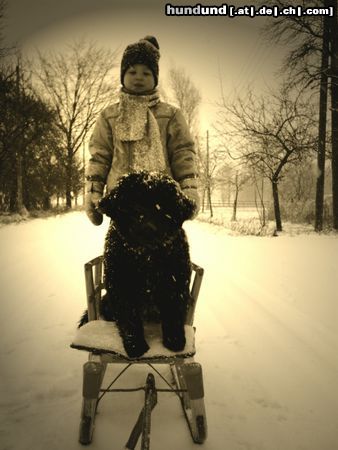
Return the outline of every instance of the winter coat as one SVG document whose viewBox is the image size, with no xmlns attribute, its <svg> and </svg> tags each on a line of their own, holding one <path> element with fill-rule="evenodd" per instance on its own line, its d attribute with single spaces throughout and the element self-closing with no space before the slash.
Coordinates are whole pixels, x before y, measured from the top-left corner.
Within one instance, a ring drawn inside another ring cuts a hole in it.
<svg viewBox="0 0 338 450">
<path fill-rule="evenodd" d="M 89 145 L 89 149 L 91 156 L 88 166 L 87 175 L 88 184 L 87 191 L 102 193 L 105 185 L 107 193 L 114 187 L 119 177 L 131 171 L 133 158 L 131 142 L 121 141 L 114 136 L 114 126 L 118 113 L 118 102 L 103 110 L 97 120 Z M 160 131 L 162 147 L 167 154 L 167 174 L 174 178 L 189 197 L 195 199 L 198 205 L 196 157 L 193 141 L 183 115 L 179 109 L 167 103 L 159 102 L 151 110 L 157 121 Z"/>
</svg>

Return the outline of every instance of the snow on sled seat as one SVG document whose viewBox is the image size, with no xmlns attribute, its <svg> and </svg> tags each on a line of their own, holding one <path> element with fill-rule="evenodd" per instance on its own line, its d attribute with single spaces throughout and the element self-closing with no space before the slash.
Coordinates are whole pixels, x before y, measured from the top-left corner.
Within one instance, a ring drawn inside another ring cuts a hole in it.
<svg viewBox="0 0 338 450">
<path fill-rule="evenodd" d="M 116 323 L 102 320 L 92 320 L 77 330 L 76 334 L 71 345 L 72 348 L 88 351 L 99 354 L 103 353 L 113 355 L 117 358 L 121 358 L 125 360 L 140 360 L 176 358 L 187 358 L 192 357 L 195 353 L 195 331 L 193 327 L 185 324 L 186 345 L 183 351 L 177 352 L 173 352 L 163 346 L 162 342 L 161 325 L 154 323 L 146 323 L 144 326 L 145 334 L 145 338 L 150 348 L 145 354 L 138 358 L 129 358 L 125 351 Z"/>
</svg>

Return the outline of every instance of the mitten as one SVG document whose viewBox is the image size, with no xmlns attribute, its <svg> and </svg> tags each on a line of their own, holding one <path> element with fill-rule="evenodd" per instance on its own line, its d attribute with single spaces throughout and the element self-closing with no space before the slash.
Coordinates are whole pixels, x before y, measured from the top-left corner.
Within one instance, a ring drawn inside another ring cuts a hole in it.
<svg viewBox="0 0 338 450">
<path fill-rule="evenodd" d="M 98 210 L 98 204 L 102 197 L 103 193 L 104 183 L 99 181 L 87 181 L 86 186 L 85 209 L 87 215 L 90 220 L 93 224 L 97 226 L 102 224 L 103 220 L 103 216 Z"/>
<path fill-rule="evenodd" d="M 193 219 L 196 217 L 200 209 L 200 200 L 198 192 L 199 191 L 195 188 L 185 188 L 184 190 L 183 188 L 183 193 L 194 203 L 195 207 L 195 209 L 192 218 Z"/>
</svg>

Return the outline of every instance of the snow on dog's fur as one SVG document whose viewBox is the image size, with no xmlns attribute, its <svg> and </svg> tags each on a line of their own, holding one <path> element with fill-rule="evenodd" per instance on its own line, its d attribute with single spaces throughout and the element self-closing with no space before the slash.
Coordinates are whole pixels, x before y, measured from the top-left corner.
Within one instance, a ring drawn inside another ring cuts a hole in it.
<svg viewBox="0 0 338 450">
<path fill-rule="evenodd" d="M 148 320 L 161 321 L 163 345 L 173 351 L 182 351 L 185 345 L 184 324 L 190 297 L 189 289 L 191 270 L 188 242 L 181 224 L 192 217 L 195 205 L 184 195 L 175 181 L 165 175 L 140 171 L 122 177 L 115 188 L 107 196 L 102 199 L 99 205 L 100 210 L 112 219 L 105 241 L 104 261 L 106 294 L 103 298 L 100 307 L 101 316 L 106 320 L 116 321 L 127 354 L 131 357 L 138 357 L 145 353 L 149 348 L 144 336 L 143 321 Z"/>
</svg>

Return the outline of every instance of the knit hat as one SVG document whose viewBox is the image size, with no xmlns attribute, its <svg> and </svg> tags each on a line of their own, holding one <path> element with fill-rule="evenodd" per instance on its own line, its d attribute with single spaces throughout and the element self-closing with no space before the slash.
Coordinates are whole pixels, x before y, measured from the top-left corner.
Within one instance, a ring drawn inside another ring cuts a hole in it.
<svg viewBox="0 0 338 450">
<path fill-rule="evenodd" d="M 156 38 L 152 36 L 147 36 L 135 43 L 127 46 L 124 52 L 121 63 L 121 69 L 120 78 L 122 86 L 125 73 L 129 67 L 135 64 L 144 64 L 151 70 L 154 77 L 156 87 L 158 83 L 158 77 L 159 71 L 158 62 L 160 57 L 159 46 L 158 42 Z"/>
</svg>

